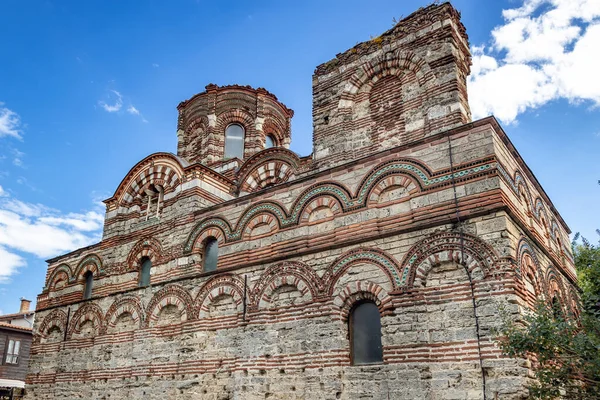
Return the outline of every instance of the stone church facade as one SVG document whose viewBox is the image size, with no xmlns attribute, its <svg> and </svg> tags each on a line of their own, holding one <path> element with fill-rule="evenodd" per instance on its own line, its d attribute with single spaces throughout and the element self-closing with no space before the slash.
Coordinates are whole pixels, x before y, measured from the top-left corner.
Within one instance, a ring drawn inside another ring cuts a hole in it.
<svg viewBox="0 0 600 400">
<path fill-rule="evenodd" d="M 45 285 L 38 299 L 26 398 L 30 399 L 526 399 L 530 362 L 504 357 L 495 341 L 494 328 L 500 323 L 499 306 L 516 319 L 539 298 L 558 302 L 565 311 L 577 312 L 577 285 L 567 226 L 494 117 L 472 121 L 465 87 L 471 64 L 467 34 L 457 11 L 448 3 L 420 9 L 377 38 L 359 44 L 316 68 L 313 78 L 313 154 L 302 158 L 290 150 L 292 111 L 263 88 L 212 85 L 178 106 L 177 155 L 156 152 L 132 167 L 107 203 L 102 242 L 50 260 Z"/>
</svg>

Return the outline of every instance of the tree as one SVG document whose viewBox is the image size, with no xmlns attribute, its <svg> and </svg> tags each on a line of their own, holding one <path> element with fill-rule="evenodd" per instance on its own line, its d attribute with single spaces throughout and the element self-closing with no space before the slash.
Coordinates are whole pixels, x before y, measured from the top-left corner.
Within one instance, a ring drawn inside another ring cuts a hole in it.
<svg viewBox="0 0 600 400">
<path fill-rule="evenodd" d="M 600 242 L 595 246 L 583 237 L 578 244 L 579 234 L 577 234 L 572 244 L 576 267 L 581 289 L 581 311 L 579 315 L 566 314 L 560 306 L 539 300 L 532 312 L 525 315 L 522 321 L 511 320 L 506 317 L 499 331 L 501 347 L 504 353 L 511 357 L 526 357 L 531 358 L 536 382 L 529 387 L 531 397 L 541 399 L 554 399 L 561 396 L 570 399 L 600 399 Z"/>
</svg>

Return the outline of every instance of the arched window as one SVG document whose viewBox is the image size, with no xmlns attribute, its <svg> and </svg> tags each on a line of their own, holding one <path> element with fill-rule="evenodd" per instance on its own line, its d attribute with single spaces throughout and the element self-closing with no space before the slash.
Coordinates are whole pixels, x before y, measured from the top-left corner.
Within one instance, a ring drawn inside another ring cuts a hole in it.
<svg viewBox="0 0 600 400">
<path fill-rule="evenodd" d="M 351 356 L 352 364 L 357 365 L 383 362 L 383 354 L 381 338 L 381 317 L 378 308 L 375 303 L 369 301 L 357 304 L 351 311 L 349 317 L 349 326 L 350 338 Z"/>
<path fill-rule="evenodd" d="M 93 275 L 92 271 L 87 271 L 84 276 L 85 283 L 84 284 L 84 294 L 83 296 L 84 300 L 89 299 L 90 299 L 92 295 L 93 285 Z"/>
<path fill-rule="evenodd" d="M 146 215 L 146 221 L 151 217 L 159 217 L 160 210 L 164 195 L 164 189 L 161 185 L 157 185 L 151 184 L 145 189 L 145 193 L 148 198 L 147 202 Z"/>
<path fill-rule="evenodd" d="M 139 287 L 145 287 L 150 285 L 150 273 L 152 265 L 152 263 L 150 259 L 146 257 L 142 259 L 141 267 L 139 275 Z"/>
<path fill-rule="evenodd" d="M 232 124 L 227 127 L 225 133 L 225 158 L 232 158 L 236 157 L 243 160 L 244 146 L 244 129 L 241 125 L 237 124 Z"/>
<path fill-rule="evenodd" d="M 562 309 L 559 301 L 558 296 L 554 295 L 552 298 L 551 302 L 552 310 L 553 314 L 556 319 L 562 318 L 563 314 L 562 313 Z"/>
<path fill-rule="evenodd" d="M 204 257 L 203 268 L 205 272 L 214 271 L 217 269 L 218 253 L 218 243 L 217 239 L 213 237 L 208 237 L 205 243 L 204 252 Z"/>
<path fill-rule="evenodd" d="M 272 135 L 267 135 L 265 139 L 265 148 L 270 148 L 274 147 L 276 142 L 275 141 Z"/>
</svg>

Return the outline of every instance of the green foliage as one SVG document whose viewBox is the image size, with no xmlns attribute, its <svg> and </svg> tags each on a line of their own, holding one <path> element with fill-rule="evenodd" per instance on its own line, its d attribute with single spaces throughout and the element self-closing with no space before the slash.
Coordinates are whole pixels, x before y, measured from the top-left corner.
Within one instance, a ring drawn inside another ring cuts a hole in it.
<svg viewBox="0 0 600 400">
<path fill-rule="evenodd" d="M 582 292 L 581 297 L 582 303 L 580 316 L 567 315 L 557 306 L 540 301 L 536 304 L 535 309 L 524 317 L 523 321 L 516 322 L 504 315 L 504 323 L 499 332 L 502 336 L 501 345 L 503 352 L 512 357 L 528 357 L 532 359 L 536 382 L 529 387 L 532 398 L 545 399 L 554 399 L 561 396 L 570 399 L 600 399 L 600 245 L 593 245 L 583 238 L 579 244 L 577 234 L 572 246 Z"/>
</svg>

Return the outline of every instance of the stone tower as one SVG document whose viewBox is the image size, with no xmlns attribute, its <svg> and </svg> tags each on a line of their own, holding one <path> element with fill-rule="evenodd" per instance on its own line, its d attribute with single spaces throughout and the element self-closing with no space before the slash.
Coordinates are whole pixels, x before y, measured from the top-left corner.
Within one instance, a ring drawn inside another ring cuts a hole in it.
<svg viewBox="0 0 600 400">
<path fill-rule="evenodd" d="M 314 157 L 320 166 L 329 166 L 387 148 L 406 144 L 471 121 L 471 116 L 467 100 L 466 79 L 470 71 L 471 59 L 466 32 L 455 9 L 448 6 L 428 8 L 428 12 L 418 12 L 411 15 L 383 34 L 337 55 L 335 59 L 317 67 L 313 76 L 313 132 Z"/>
</svg>

